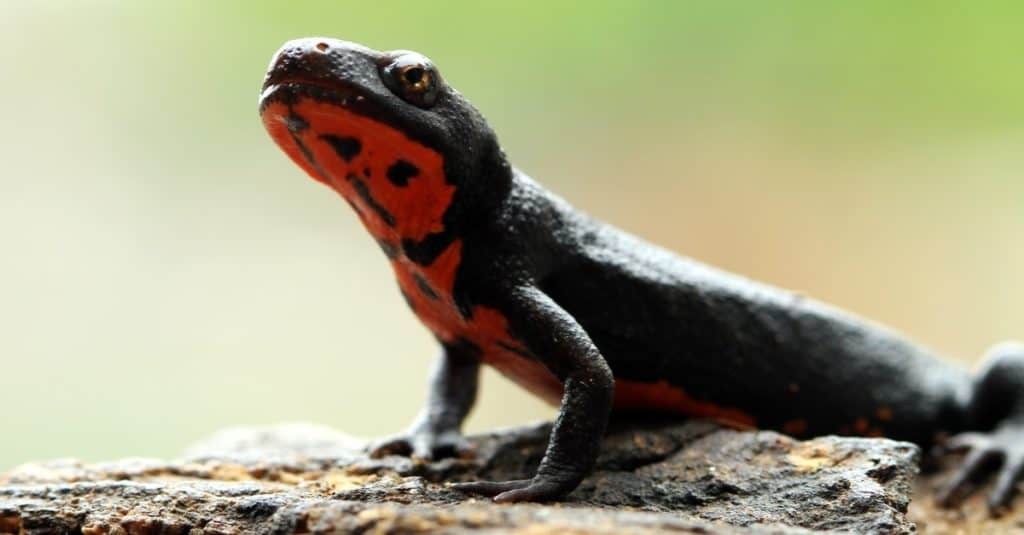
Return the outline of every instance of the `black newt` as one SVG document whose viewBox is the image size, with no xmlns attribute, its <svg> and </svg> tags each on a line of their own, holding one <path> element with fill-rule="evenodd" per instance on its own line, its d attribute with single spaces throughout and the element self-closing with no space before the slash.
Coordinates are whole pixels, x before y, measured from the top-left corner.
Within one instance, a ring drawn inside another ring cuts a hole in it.
<svg viewBox="0 0 1024 535">
<path fill-rule="evenodd" d="M 481 113 L 444 81 L 430 59 L 410 51 L 380 52 L 339 40 L 312 38 L 288 42 L 276 53 L 264 82 L 259 109 L 270 136 L 308 175 L 334 189 L 350 204 L 392 264 L 405 300 L 442 346 L 425 408 L 406 433 L 375 445 L 373 454 L 413 454 L 429 459 L 465 451 L 460 426 L 475 401 L 480 363 L 489 364 L 533 393 L 561 407 L 543 461 L 532 480 L 462 483 L 457 488 L 508 502 L 558 499 L 573 490 L 593 467 L 611 410 L 638 409 L 711 417 L 740 426 L 778 429 L 798 437 L 833 433 L 891 437 L 931 446 L 942 436 L 956 434 L 951 443 L 969 452 L 960 471 L 940 496 L 948 506 L 959 502 L 981 477 L 999 471 L 990 506 L 1006 508 L 1024 469 L 1024 344 L 997 345 L 977 375 L 958 369 L 895 333 L 830 306 L 714 269 L 657 247 L 582 214 L 511 165 Z"/>
</svg>

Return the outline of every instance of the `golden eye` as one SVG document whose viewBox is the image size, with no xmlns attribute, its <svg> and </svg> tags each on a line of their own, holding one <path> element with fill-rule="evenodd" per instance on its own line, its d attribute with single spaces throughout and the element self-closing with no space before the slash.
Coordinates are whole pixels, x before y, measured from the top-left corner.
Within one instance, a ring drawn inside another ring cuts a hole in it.
<svg viewBox="0 0 1024 535">
<path fill-rule="evenodd" d="M 429 87 L 431 81 L 429 72 L 422 67 L 418 66 L 407 66 L 402 68 L 400 76 L 403 82 L 409 89 L 416 91 L 422 91 Z"/>
<path fill-rule="evenodd" d="M 417 53 L 404 51 L 399 51 L 383 57 L 380 66 L 382 79 L 385 85 L 395 94 L 408 102 L 425 109 L 430 108 L 435 102 L 443 84 L 441 77 L 429 59 Z"/>
</svg>

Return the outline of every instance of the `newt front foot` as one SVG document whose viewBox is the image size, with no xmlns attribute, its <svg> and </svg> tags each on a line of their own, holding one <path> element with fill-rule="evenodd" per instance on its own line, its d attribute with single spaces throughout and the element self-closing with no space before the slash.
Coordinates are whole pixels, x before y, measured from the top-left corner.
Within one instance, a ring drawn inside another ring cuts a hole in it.
<svg viewBox="0 0 1024 535">
<path fill-rule="evenodd" d="M 996 482 L 988 500 L 989 511 L 995 516 L 1007 511 L 1016 491 L 1016 485 L 1024 475 L 1024 423 L 1008 422 L 990 433 L 969 432 L 958 435 L 952 438 L 947 446 L 947 451 L 967 452 L 961 467 L 949 483 L 937 493 L 937 499 L 942 506 L 954 507 L 960 504 L 993 474 L 998 473 Z"/>
<path fill-rule="evenodd" d="M 367 450 L 371 458 L 379 458 L 389 455 L 395 455 L 408 456 L 425 460 L 434 460 L 451 457 L 467 458 L 473 455 L 473 448 L 458 430 L 436 432 L 425 430 L 414 430 L 381 440 L 370 445 Z"/>
</svg>

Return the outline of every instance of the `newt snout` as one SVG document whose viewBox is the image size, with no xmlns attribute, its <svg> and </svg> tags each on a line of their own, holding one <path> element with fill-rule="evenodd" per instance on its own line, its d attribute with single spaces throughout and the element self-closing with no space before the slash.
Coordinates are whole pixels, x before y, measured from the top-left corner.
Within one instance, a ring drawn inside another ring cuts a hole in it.
<svg viewBox="0 0 1024 535">
<path fill-rule="evenodd" d="M 373 59 L 365 54 L 363 49 L 357 45 L 337 40 L 321 38 L 307 38 L 286 42 L 273 56 L 262 86 L 261 100 L 280 86 L 287 84 L 298 84 L 308 87 L 317 87 L 328 90 L 341 96 L 354 96 L 356 90 L 352 83 L 346 81 L 354 81 L 353 73 L 363 72 L 369 67 L 376 69 Z"/>
</svg>

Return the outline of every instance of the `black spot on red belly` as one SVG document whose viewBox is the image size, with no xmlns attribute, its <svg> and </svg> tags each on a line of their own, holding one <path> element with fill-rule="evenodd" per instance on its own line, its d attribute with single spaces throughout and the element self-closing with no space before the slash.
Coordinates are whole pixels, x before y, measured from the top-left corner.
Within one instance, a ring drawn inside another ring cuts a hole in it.
<svg viewBox="0 0 1024 535">
<path fill-rule="evenodd" d="M 437 293 L 423 277 L 420 273 L 414 273 L 413 277 L 419 289 L 423 295 L 433 300 L 440 299 Z"/>
<path fill-rule="evenodd" d="M 389 167 L 386 174 L 388 179 L 397 186 L 406 186 L 409 180 L 419 174 L 419 169 L 411 163 L 400 159 Z"/>
<path fill-rule="evenodd" d="M 290 132 L 291 137 L 305 159 L 310 166 L 321 178 L 323 180 L 327 180 L 327 176 L 314 158 L 311 152 L 298 135 L 294 132 Z"/>
<path fill-rule="evenodd" d="M 329 144 L 343 161 L 349 162 L 361 152 L 361 143 L 358 139 L 351 137 L 328 135 L 321 135 L 320 138 Z"/>
<path fill-rule="evenodd" d="M 453 243 L 455 236 L 450 227 L 446 227 L 440 232 L 431 233 L 421 240 L 415 240 L 408 238 L 403 238 L 401 242 L 401 247 L 405 256 L 417 264 L 425 266 L 429 265 Z"/>
<path fill-rule="evenodd" d="M 366 205 L 370 207 L 389 227 L 395 227 L 396 221 L 393 215 L 384 207 L 377 202 L 373 197 L 366 183 L 355 175 L 351 174 L 346 177 L 352 184 L 356 192 Z"/>
<path fill-rule="evenodd" d="M 299 133 L 309 128 L 309 123 L 301 116 L 293 112 L 285 118 L 285 122 L 286 126 L 291 133 Z"/>
</svg>

